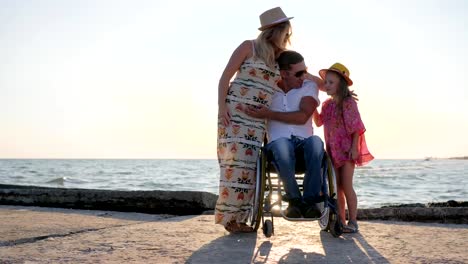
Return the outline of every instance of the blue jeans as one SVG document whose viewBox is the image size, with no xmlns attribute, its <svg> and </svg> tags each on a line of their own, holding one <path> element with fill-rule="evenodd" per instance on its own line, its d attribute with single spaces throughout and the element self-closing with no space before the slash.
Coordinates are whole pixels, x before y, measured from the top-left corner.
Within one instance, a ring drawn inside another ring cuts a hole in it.
<svg viewBox="0 0 468 264">
<path fill-rule="evenodd" d="M 266 150 L 270 153 L 273 165 L 274 165 L 284 186 L 287 195 L 289 199 L 298 199 L 308 203 L 319 202 L 322 182 L 321 171 L 321 166 L 324 153 L 324 145 L 321 139 L 317 136 L 312 136 L 305 139 L 293 136 L 290 138 L 280 138 L 266 145 Z M 304 162 L 305 173 L 303 185 L 304 189 L 303 198 L 301 195 L 295 176 L 297 162 Z"/>
</svg>

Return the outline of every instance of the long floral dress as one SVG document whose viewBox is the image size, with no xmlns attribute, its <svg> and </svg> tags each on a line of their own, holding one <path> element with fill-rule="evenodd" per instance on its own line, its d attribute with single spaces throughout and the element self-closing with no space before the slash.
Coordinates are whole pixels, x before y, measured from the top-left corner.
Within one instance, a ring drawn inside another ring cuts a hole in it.
<svg viewBox="0 0 468 264">
<path fill-rule="evenodd" d="M 255 187 L 256 175 L 256 162 L 259 150 L 262 144 L 266 128 L 266 120 L 248 117 L 242 110 L 246 106 L 251 105 L 256 106 L 261 105 L 270 106 L 272 96 L 278 88 L 277 83 L 280 79 L 279 70 L 267 66 L 263 61 L 252 57 L 243 62 L 235 78 L 231 83 L 226 99 L 226 103 L 231 115 L 230 123 L 227 127 L 218 121 L 218 131 L 217 152 L 220 169 L 219 197 L 216 204 L 215 213 L 215 223 L 224 225 L 233 220 L 239 223 L 245 223 L 250 211 Z"/>
<path fill-rule="evenodd" d="M 338 107 L 335 101 L 331 99 L 327 99 L 322 105 L 322 111 L 319 116 L 324 126 L 324 135 L 326 143 L 326 148 L 331 157 L 334 167 L 337 168 L 341 167 L 347 161 L 352 161 L 349 156 L 349 151 L 352 144 L 352 134 L 356 132 L 359 134 L 358 143 L 358 158 L 353 161 L 357 166 L 362 166 L 374 159 L 374 158 L 368 150 L 364 134 L 366 130 L 361 118 L 356 101 L 353 98 L 349 97 L 343 100 L 343 111 L 338 111 Z"/>
</svg>

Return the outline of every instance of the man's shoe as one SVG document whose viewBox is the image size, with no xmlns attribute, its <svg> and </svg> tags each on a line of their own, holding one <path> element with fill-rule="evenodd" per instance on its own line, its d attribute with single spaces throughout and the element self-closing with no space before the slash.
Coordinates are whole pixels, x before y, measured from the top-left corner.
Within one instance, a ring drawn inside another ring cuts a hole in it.
<svg viewBox="0 0 468 264">
<path fill-rule="evenodd" d="M 286 212 L 286 216 L 290 218 L 300 218 L 302 217 L 301 210 L 301 206 L 300 208 L 301 203 L 302 203 L 300 199 L 296 198 L 295 199 L 291 199 L 289 202 L 289 204 L 285 212 Z"/>
<path fill-rule="evenodd" d="M 287 207 L 286 212 L 286 216 L 290 218 L 300 218 L 302 217 L 300 208 L 294 205 L 291 204 Z"/>
<path fill-rule="evenodd" d="M 303 214 L 305 218 L 320 218 L 321 216 L 321 211 L 315 203 L 314 203 L 305 208 L 305 209 Z"/>
</svg>

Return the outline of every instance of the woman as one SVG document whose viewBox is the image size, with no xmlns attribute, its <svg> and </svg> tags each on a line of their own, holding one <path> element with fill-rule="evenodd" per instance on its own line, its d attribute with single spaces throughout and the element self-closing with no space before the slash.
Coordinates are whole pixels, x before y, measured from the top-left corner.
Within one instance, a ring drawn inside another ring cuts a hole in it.
<svg viewBox="0 0 468 264">
<path fill-rule="evenodd" d="M 286 49 L 291 33 L 291 26 L 289 21 L 293 17 L 287 17 L 281 9 L 277 7 L 266 11 L 260 15 L 261 31 L 256 40 L 246 40 L 234 51 L 219 81 L 218 106 L 218 140 L 217 151 L 220 168 L 220 177 L 219 196 L 215 210 L 215 222 L 224 226 L 226 230 L 232 233 L 245 232 L 252 232 L 253 230 L 246 222 L 251 206 L 251 199 L 254 193 L 255 183 L 256 163 L 259 149 L 262 144 L 265 132 L 265 120 L 253 118 L 246 115 L 243 110 L 248 106 L 270 106 L 272 96 L 277 88 L 277 83 L 281 77 L 275 60 L 280 53 Z M 238 72 L 234 80 L 230 83 L 231 78 Z"/>
</svg>

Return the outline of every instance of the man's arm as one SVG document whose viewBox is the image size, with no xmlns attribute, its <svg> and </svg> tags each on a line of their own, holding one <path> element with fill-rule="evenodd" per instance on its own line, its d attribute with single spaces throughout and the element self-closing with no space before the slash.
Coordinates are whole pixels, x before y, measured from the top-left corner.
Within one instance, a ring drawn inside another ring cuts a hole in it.
<svg viewBox="0 0 468 264">
<path fill-rule="evenodd" d="M 281 122 L 300 125 L 301 124 L 305 124 L 309 118 L 310 118 L 317 107 L 318 103 L 314 98 L 310 96 L 302 97 L 299 107 L 299 111 L 287 112 L 282 112 L 272 111 L 268 108 L 264 106 L 260 106 L 259 108 L 248 107 L 245 111 L 247 115 L 257 118 L 261 118 L 279 121 Z"/>
</svg>

